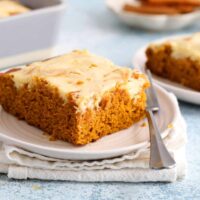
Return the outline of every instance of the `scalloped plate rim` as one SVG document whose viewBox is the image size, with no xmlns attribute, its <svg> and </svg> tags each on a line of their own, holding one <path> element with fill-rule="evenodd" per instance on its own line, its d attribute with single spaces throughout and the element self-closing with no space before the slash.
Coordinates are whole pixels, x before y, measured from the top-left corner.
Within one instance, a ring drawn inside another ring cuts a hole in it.
<svg viewBox="0 0 200 200">
<path fill-rule="evenodd" d="M 122 21 L 128 25 L 136 27 L 138 27 L 153 30 L 163 31 L 164 30 L 175 30 L 180 29 L 193 23 L 197 20 L 200 19 L 200 10 L 197 10 L 189 13 L 173 16 L 166 15 L 164 14 L 160 15 L 156 15 L 150 14 L 152 15 L 137 13 L 131 13 L 125 12 L 121 9 L 121 5 L 115 6 L 114 3 L 116 4 L 116 0 L 106 0 L 106 4 L 109 9 L 121 19 L 121 21 Z M 150 26 L 146 24 L 146 22 L 150 23 L 154 22 L 154 26 Z M 128 0 L 120 0 L 119 4 L 123 4 L 120 2 L 125 2 Z M 136 19 L 140 19 L 140 24 L 136 23 Z"/>
</svg>

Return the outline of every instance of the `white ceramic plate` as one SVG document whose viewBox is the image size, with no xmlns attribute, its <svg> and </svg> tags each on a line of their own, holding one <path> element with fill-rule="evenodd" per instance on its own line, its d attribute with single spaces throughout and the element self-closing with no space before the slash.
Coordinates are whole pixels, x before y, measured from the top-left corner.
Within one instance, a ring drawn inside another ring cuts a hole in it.
<svg viewBox="0 0 200 200">
<path fill-rule="evenodd" d="M 136 13 L 131 13 L 123 11 L 123 5 L 126 3 L 132 3 L 135 1 L 133 0 L 106 0 L 106 3 L 108 7 L 112 11 L 118 16 L 120 20 L 128 25 L 145 29 L 155 30 L 158 31 L 175 30 L 180 29 L 189 25 L 200 19 L 200 11 L 191 12 L 191 13 L 172 16 L 166 15 L 151 15 Z"/>
<path fill-rule="evenodd" d="M 172 92 L 176 95 L 178 99 L 191 103 L 200 105 L 200 92 L 192 90 L 192 89 L 185 87 L 180 84 L 176 83 L 161 77 L 155 75 L 151 75 L 153 76 L 154 83 L 155 82 L 163 87 L 168 90 Z M 133 66 L 140 69 L 144 69 L 146 60 L 146 57 L 145 52 L 149 44 L 137 51 L 133 59 Z M 163 42 L 167 40 L 184 37 L 189 36 L 187 35 L 182 35 L 180 36 L 168 37 L 163 39 L 152 42 L 150 43 L 159 43 Z"/>
<path fill-rule="evenodd" d="M 93 143 L 83 146 L 78 147 L 70 144 L 66 142 L 58 141 L 49 141 L 48 136 L 43 135 L 42 131 L 34 127 L 27 124 L 26 122 L 18 120 L 18 119 L 7 113 L 0 107 L 0 140 L 8 144 L 17 146 L 33 152 L 41 154 L 46 156 L 64 159 L 83 160 L 88 160 L 108 158 L 117 156 L 125 154 L 137 149 L 142 148 L 149 145 L 149 139 L 148 126 L 144 127 L 143 128 L 142 124 L 147 121 L 142 120 L 128 129 L 123 130 L 111 135 L 103 137 L 103 138 Z M 161 107 L 161 111 L 157 114 L 156 113 L 156 118 L 159 128 L 162 132 L 162 137 L 164 137 L 168 134 L 170 129 L 167 128 L 170 123 L 175 123 L 177 116 L 178 110 L 177 106 L 173 102 L 170 95 L 164 90 L 158 86 L 156 86 Z"/>
</svg>

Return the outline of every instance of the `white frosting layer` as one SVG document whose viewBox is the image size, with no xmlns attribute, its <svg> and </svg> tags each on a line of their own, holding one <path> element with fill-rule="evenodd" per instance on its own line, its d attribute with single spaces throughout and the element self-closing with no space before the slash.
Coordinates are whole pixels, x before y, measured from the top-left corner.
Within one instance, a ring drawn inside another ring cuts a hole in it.
<svg viewBox="0 0 200 200">
<path fill-rule="evenodd" d="M 189 58 L 193 60 L 200 60 L 200 33 L 197 33 L 193 35 L 192 36 L 181 39 L 173 40 L 169 42 L 172 48 L 172 55 L 173 57 L 178 59 L 179 58 Z"/>
<path fill-rule="evenodd" d="M 0 0 L 0 18 L 8 17 L 9 16 L 23 13 L 29 11 L 29 9 L 24 6 L 19 4 L 19 3 L 9 0 Z"/>
<path fill-rule="evenodd" d="M 167 41 L 163 43 L 155 44 L 150 45 L 150 47 L 156 50 L 158 46 L 161 46 L 166 44 L 171 46 L 172 51 L 171 56 L 177 59 L 184 58 L 189 58 L 192 60 L 200 62 L 200 33 L 196 33 L 188 37 L 184 37 L 176 39 L 172 39 Z"/>
<path fill-rule="evenodd" d="M 136 98 L 138 94 L 147 82 L 146 78 L 138 73 L 140 72 L 135 72 L 129 68 L 121 67 L 115 65 L 107 59 L 91 54 L 86 51 L 72 51 L 74 52 L 57 57 L 44 61 L 34 63 L 26 67 L 21 70 L 10 73 L 13 75 L 13 79 L 17 88 L 19 88 L 28 83 L 29 87 L 35 84 L 35 78 L 40 78 L 47 81 L 51 85 L 58 88 L 59 93 L 64 100 L 67 101 L 67 94 L 74 92 L 73 93 L 74 101 L 76 102 L 78 110 L 82 111 L 89 107 L 98 107 L 98 105 L 101 100 L 104 93 L 116 87 L 122 88 L 128 91 L 132 98 Z"/>
</svg>

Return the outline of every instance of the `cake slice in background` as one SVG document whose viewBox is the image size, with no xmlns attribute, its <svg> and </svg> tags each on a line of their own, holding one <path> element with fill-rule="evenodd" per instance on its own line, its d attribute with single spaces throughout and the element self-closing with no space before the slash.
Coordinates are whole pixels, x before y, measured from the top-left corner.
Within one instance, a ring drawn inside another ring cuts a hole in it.
<svg viewBox="0 0 200 200">
<path fill-rule="evenodd" d="M 16 1 L 8 0 L 0 0 L 0 18 L 5 18 L 11 16 L 20 14 L 25 13 L 29 11 L 30 11 L 30 9 L 24 6 Z"/>
<path fill-rule="evenodd" d="M 155 74 L 181 84 L 187 87 L 191 88 L 195 90 L 200 91 L 200 33 L 197 33 L 187 37 L 169 40 L 158 44 L 152 44 L 147 48 L 146 53 L 147 59 L 146 63 L 146 67 L 152 71 Z"/>
</svg>

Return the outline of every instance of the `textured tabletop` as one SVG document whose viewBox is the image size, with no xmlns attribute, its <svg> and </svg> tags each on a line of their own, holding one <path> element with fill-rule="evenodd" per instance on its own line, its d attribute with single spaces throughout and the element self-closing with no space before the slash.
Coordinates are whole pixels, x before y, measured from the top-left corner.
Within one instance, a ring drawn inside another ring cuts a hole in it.
<svg viewBox="0 0 200 200">
<path fill-rule="evenodd" d="M 140 199 L 138 200 L 165 199 L 170 200 L 174 199 L 178 200 L 189 199 L 200 199 L 200 123 L 200 106 L 191 105 L 186 103 L 180 102 L 181 110 L 188 126 L 188 136 L 189 140 L 187 146 L 188 173 L 184 180 L 173 183 L 141 183 L 137 184 L 129 183 L 78 183 L 70 182 L 48 181 L 29 180 L 25 181 L 8 180 L 5 175 L 0 175 L 0 200 L 19 200 L 30 199 L 43 200 L 50 199 L 59 200 L 74 199 L 72 200 L 81 199 L 81 200 L 88 199 L 94 200 L 113 199 Z M 159 33 L 147 31 L 137 30 L 129 27 L 119 22 L 115 16 L 106 8 L 103 0 L 92 0 L 88 1 L 78 0 L 72 0 L 68 2 L 67 11 L 63 20 L 61 34 L 58 43 L 62 44 L 67 51 L 74 49 L 88 49 L 93 52 L 109 58 L 119 65 L 130 66 L 133 55 L 137 50 L 148 42 L 153 40 L 174 34 L 183 33 L 192 33 L 200 30 L 200 23 L 186 29 L 180 31 Z"/>
</svg>

